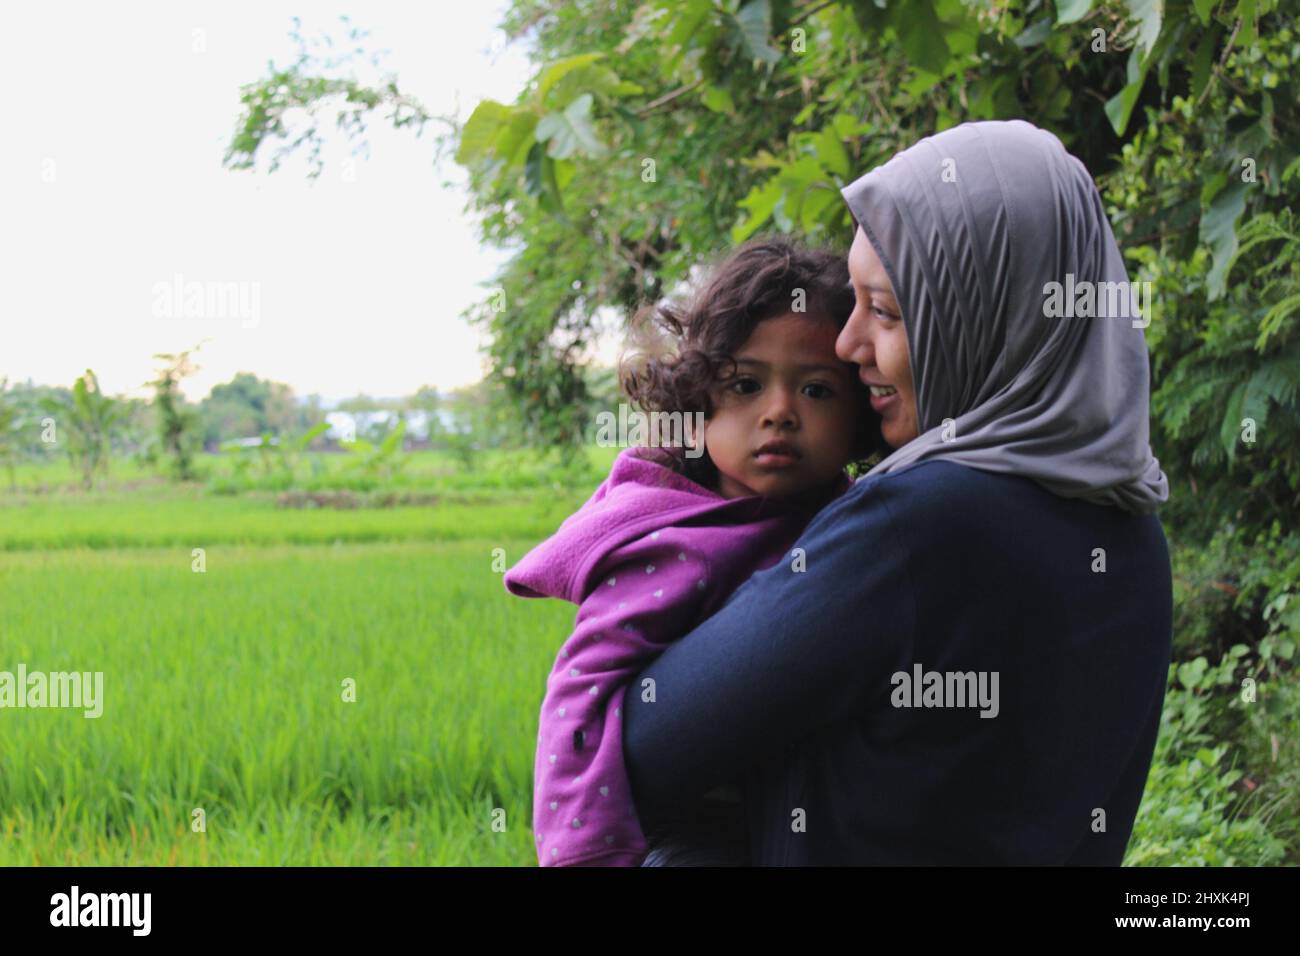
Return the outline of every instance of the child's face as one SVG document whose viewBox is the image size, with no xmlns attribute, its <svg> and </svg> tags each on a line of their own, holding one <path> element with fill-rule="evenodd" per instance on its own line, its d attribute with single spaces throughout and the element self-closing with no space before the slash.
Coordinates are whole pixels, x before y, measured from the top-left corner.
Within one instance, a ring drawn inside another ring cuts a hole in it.
<svg viewBox="0 0 1300 956">
<path fill-rule="evenodd" d="M 838 332 L 832 321 L 807 313 L 791 313 L 759 322 L 751 336 L 735 354 L 738 365 L 734 380 L 714 385 L 714 413 L 705 426 L 705 445 L 720 474 L 719 493 L 728 498 L 756 495 L 790 497 L 826 486 L 852 460 L 860 415 L 866 414 L 855 378 L 856 367 L 839 359 L 834 352 Z M 772 441 L 787 442 L 791 447 L 791 457 L 759 456 L 759 448 Z"/>
</svg>

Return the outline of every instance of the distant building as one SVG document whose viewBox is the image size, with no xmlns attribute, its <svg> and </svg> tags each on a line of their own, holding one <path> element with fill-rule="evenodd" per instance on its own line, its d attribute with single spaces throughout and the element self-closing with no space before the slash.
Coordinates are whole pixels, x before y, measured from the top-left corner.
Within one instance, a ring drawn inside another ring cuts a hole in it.
<svg viewBox="0 0 1300 956">
<path fill-rule="evenodd" d="M 329 427 L 325 437 L 333 441 L 353 441 L 360 437 L 365 438 L 376 425 L 386 432 L 396 426 L 400 414 L 392 411 L 382 410 L 378 411 L 354 412 L 337 411 L 326 413 L 324 420 Z M 421 410 L 406 412 L 406 435 L 413 441 L 423 442 L 429 440 L 432 421 L 435 417 L 443 431 L 455 431 L 458 419 L 448 410 L 440 409 L 433 413 Z"/>
</svg>

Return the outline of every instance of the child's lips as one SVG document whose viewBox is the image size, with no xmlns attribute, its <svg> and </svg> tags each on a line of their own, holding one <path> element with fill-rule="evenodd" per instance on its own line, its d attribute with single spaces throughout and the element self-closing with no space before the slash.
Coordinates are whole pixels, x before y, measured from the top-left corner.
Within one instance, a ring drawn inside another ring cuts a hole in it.
<svg viewBox="0 0 1300 956">
<path fill-rule="evenodd" d="M 774 442 L 763 445 L 755 454 L 756 460 L 759 465 L 770 467 L 787 467 L 796 463 L 800 456 L 798 450 L 787 443 L 778 443 Z"/>
</svg>

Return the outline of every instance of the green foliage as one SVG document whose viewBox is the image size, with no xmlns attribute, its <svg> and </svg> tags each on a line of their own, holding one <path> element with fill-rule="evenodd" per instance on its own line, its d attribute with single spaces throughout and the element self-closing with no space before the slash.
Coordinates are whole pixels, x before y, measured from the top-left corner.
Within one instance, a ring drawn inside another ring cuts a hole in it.
<svg viewBox="0 0 1300 956">
<path fill-rule="evenodd" d="M 9 476 L 10 490 L 16 489 L 16 477 L 15 468 L 19 455 L 20 442 L 18 431 L 20 424 L 20 411 L 10 392 L 8 378 L 0 379 L 0 466 L 4 467 Z"/>
<path fill-rule="evenodd" d="M 300 49 L 294 64 L 283 69 L 269 63 L 267 77 L 241 88 L 242 113 L 223 160 L 232 169 L 253 169 L 258 150 L 269 137 L 287 140 L 271 157 L 269 168 L 273 173 L 287 157 L 302 147 L 309 149 L 309 178 L 317 178 L 323 169 L 320 115 L 333 109 L 336 127 L 354 144 L 354 153 L 367 148 L 364 133 L 366 116 L 377 109 L 388 109 L 385 119 L 396 128 L 411 127 L 419 133 L 431 118 L 418 102 L 399 92 L 394 78 L 387 77 L 369 86 L 344 73 L 365 64 L 364 47 L 368 32 L 352 26 L 347 16 L 340 16 L 345 35 L 336 52 L 332 38 L 310 39 L 300 35 L 301 20 L 294 16 L 291 37 Z M 306 124 L 290 128 L 285 118 L 295 113 L 305 114 Z M 368 59 L 368 66 L 378 68 L 381 57 L 373 53 Z"/>
<path fill-rule="evenodd" d="M 305 453 L 312 442 L 327 431 L 329 426 L 325 423 L 318 423 L 299 436 L 278 438 L 265 431 L 257 445 L 249 446 L 232 441 L 221 445 L 223 455 L 233 455 L 232 473 L 227 476 L 214 476 L 213 489 L 225 493 L 232 493 L 254 487 L 266 490 L 287 490 L 302 485 L 301 467 L 306 460 Z M 260 477 L 255 479 L 250 475 L 254 460 L 259 464 Z M 320 473 L 319 465 L 314 459 L 310 463 L 313 478 Z"/>
<path fill-rule="evenodd" d="M 44 408 L 54 419 L 57 445 L 61 442 L 81 473 L 83 487 L 88 491 L 92 488 L 96 477 L 107 472 L 112 432 L 125 415 L 126 405 L 102 393 L 95 373 L 88 368 L 84 375 L 76 380 L 69 396 L 55 395 L 42 400 Z"/>
<path fill-rule="evenodd" d="M 1244 703 L 1239 695 L 1241 664 L 1249 649 L 1237 644 L 1214 666 L 1201 656 L 1172 667 L 1153 763 L 1125 859 L 1125 865 L 1255 866 L 1280 864 L 1286 858 L 1287 846 L 1267 825 L 1266 817 L 1243 814 L 1245 804 L 1239 799 L 1246 776 L 1229 754 L 1240 756 L 1238 747 L 1222 740 L 1212 727 L 1215 714 L 1226 708 L 1260 707 L 1258 703 Z"/>
<path fill-rule="evenodd" d="M 409 458 L 404 454 L 403 441 L 406 425 L 405 419 L 401 419 L 393 430 L 376 445 L 366 440 L 344 441 L 339 443 L 352 457 L 351 467 L 375 480 L 390 481 L 406 464 Z"/>
<path fill-rule="evenodd" d="M 196 411 L 187 405 L 179 388 L 180 381 L 198 369 L 190 361 L 190 351 L 177 354 L 160 353 L 153 356 L 165 364 L 158 371 L 159 377 L 150 383 L 155 389 L 154 407 L 157 416 L 159 441 L 164 453 L 168 458 L 173 476 L 180 481 L 192 480 L 195 476 L 193 459 L 199 443 L 197 432 L 198 416 Z"/>
<path fill-rule="evenodd" d="M 228 382 L 215 385 L 199 404 L 204 443 L 213 448 L 224 441 L 261 435 L 267 433 L 274 435 L 295 433 L 308 428 L 319 418 L 319 407 L 300 407 L 288 385 L 263 379 L 251 373 L 239 372 Z"/>
</svg>

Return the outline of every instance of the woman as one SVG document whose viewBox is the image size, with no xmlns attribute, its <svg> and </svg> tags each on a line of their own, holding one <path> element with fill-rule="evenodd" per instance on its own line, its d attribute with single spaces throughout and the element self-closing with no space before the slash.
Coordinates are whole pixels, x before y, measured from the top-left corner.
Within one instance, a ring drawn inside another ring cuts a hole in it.
<svg viewBox="0 0 1300 956">
<path fill-rule="evenodd" d="M 1129 279 L 1091 176 L 1053 135 L 1021 121 L 967 123 L 921 141 L 843 190 L 857 228 L 849 262 L 857 306 L 837 341 L 837 355 L 859 366 L 894 452 L 812 521 L 785 562 L 750 577 L 721 610 L 677 642 L 632 680 L 624 702 L 624 755 L 641 820 L 669 820 L 724 780 L 743 778 L 751 861 L 756 864 L 1120 864 L 1140 801 L 1157 734 L 1171 649 L 1172 592 L 1167 546 L 1155 510 L 1167 497 L 1167 482 L 1148 446 L 1148 355 L 1140 322 L 1127 317 L 1053 318 L 1046 299 L 1053 282 L 1102 291 Z M 770 436 L 798 432 L 801 423 L 787 415 Z"/>
</svg>

